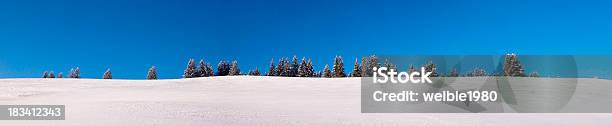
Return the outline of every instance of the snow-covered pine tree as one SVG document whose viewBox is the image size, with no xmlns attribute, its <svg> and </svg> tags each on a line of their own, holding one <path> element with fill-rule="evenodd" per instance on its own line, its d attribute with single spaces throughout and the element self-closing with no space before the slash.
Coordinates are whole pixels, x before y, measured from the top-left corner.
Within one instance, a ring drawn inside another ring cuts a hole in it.
<svg viewBox="0 0 612 126">
<path fill-rule="evenodd" d="M 269 69 L 269 70 L 266 75 L 269 76 L 276 76 L 276 71 L 275 73 L 276 69 L 275 71 L 274 59 L 272 58 L 270 62 Z"/>
<path fill-rule="evenodd" d="M 68 75 L 68 78 L 74 78 L 74 68 L 71 68 Z"/>
<path fill-rule="evenodd" d="M 228 61 L 220 61 L 220 63 L 218 65 L 217 72 L 217 76 L 225 76 L 229 75 L 230 71 L 229 73 L 230 69 L 230 65 Z"/>
<path fill-rule="evenodd" d="M 381 65 L 378 62 L 378 57 L 374 56 L 376 55 L 370 55 L 372 56 L 367 56 L 362 58 L 362 64 L 361 62 L 362 70 L 361 68 L 362 77 L 371 77 L 374 75 L 371 73 L 375 72 L 373 70 L 374 67 L 378 68 Z"/>
<path fill-rule="evenodd" d="M 148 71 L 146 79 L 149 80 L 157 80 L 158 78 L 157 72 L 156 71 L 156 67 L 154 66 L 152 66 Z"/>
<path fill-rule="evenodd" d="M 76 66 L 75 70 L 74 74 L 75 72 L 75 78 L 80 78 L 80 69 L 81 68 L 77 67 Z"/>
<path fill-rule="evenodd" d="M 105 79 L 112 79 L 112 74 L 110 69 L 111 68 L 107 69 L 104 73 L 102 78 Z"/>
<path fill-rule="evenodd" d="M 253 70 L 249 70 L 248 75 L 251 76 L 260 76 L 261 75 L 257 67 Z"/>
<path fill-rule="evenodd" d="M 206 72 L 205 70 L 204 74 L 205 72 L 204 77 L 214 76 L 214 71 L 211 65 L 212 64 L 206 63 Z"/>
<path fill-rule="evenodd" d="M 280 74 L 280 76 L 286 77 L 289 76 L 290 67 L 289 62 L 290 62 L 288 58 L 284 58 L 282 64 L 283 62 Z"/>
<path fill-rule="evenodd" d="M 315 73 L 316 74 L 313 67 L 312 61 L 309 57 L 307 65 L 306 76 L 309 77 L 315 77 Z"/>
<path fill-rule="evenodd" d="M 48 78 L 55 78 L 55 75 L 53 71 L 50 71 Z"/>
<path fill-rule="evenodd" d="M 538 72 L 531 72 L 529 75 L 529 77 L 539 77 L 539 76 Z"/>
<path fill-rule="evenodd" d="M 205 75 L 207 71 L 206 70 L 206 64 L 204 60 L 202 59 L 201 59 L 198 64 L 198 65 L 195 70 L 193 74 L 192 73 L 192 77 L 206 77 Z"/>
<path fill-rule="evenodd" d="M 299 65 L 297 56 L 294 55 L 292 59 L 292 62 L 289 68 L 288 76 L 291 77 L 296 77 L 298 73 Z"/>
<path fill-rule="evenodd" d="M 284 64 L 285 66 L 285 61 L 283 57 L 282 56 L 279 60 L 279 62 L 277 66 L 276 73 L 277 76 L 284 76 L 283 72 L 284 73 L 285 72 L 285 68 Z"/>
<path fill-rule="evenodd" d="M 283 74 L 287 77 L 290 77 L 291 75 L 291 66 L 290 62 L 288 58 L 285 59 L 284 70 L 285 70 L 284 73 L 286 74 Z"/>
<path fill-rule="evenodd" d="M 193 59 L 189 59 L 186 69 L 184 71 L 183 78 L 193 78 L 191 77 L 195 74 L 194 73 L 196 67 L 195 60 Z"/>
<path fill-rule="evenodd" d="M 522 65 L 519 60 L 517 55 L 515 54 L 508 54 L 505 56 L 504 67 L 504 76 L 523 77 L 525 76 L 524 70 L 522 67 Z"/>
<path fill-rule="evenodd" d="M 359 63 L 358 64 L 358 59 L 356 58 L 355 60 L 353 72 L 352 70 L 351 75 L 353 77 L 361 77 L 362 73 L 361 72 L 361 67 Z"/>
<path fill-rule="evenodd" d="M 257 66 L 253 72 L 253 76 L 261 76 L 261 74 Z"/>
<path fill-rule="evenodd" d="M 344 65 L 342 59 L 342 57 L 340 56 L 336 56 L 334 61 L 333 70 L 333 77 L 346 77 L 346 74 L 344 72 Z"/>
<path fill-rule="evenodd" d="M 322 72 L 321 77 L 327 78 L 331 78 L 332 76 L 332 74 L 330 70 L 328 65 L 326 64 L 323 70 L 323 74 Z"/>
<path fill-rule="evenodd" d="M 396 65 L 389 61 L 389 59 L 385 59 L 385 63 L 384 61 L 383 66 L 387 68 L 387 70 L 394 69 L 395 69 L 396 72 L 397 70 Z"/>
<path fill-rule="evenodd" d="M 300 64 L 299 65 L 297 75 L 299 77 L 307 77 L 307 68 L 308 70 L 307 65 L 308 65 L 306 60 L 305 57 L 303 57 Z"/>
<path fill-rule="evenodd" d="M 48 78 L 48 71 L 44 71 L 42 77 L 43 78 Z"/>
<path fill-rule="evenodd" d="M 426 73 L 427 72 L 431 72 L 430 77 L 438 77 L 438 75 L 436 71 L 437 69 L 435 63 L 434 65 L 432 60 L 429 60 L 427 64 L 424 65 Z"/>
<path fill-rule="evenodd" d="M 234 62 L 233 60 L 229 70 L 229 74 L 227 75 L 232 76 L 236 76 L 240 75 L 240 71 L 238 65 L 238 63 L 235 59 Z"/>
<path fill-rule="evenodd" d="M 475 68 L 475 69 L 471 71 L 471 72 L 466 75 L 466 76 L 471 77 L 473 77 L 486 76 L 486 71 L 483 69 L 479 68 Z"/>
<path fill-rule="evenodd" d="M 64 73 L 60 72 L 59 71 L 57 79 L 58 78 L 63 78 L 63 74 Z"/>
</svg>

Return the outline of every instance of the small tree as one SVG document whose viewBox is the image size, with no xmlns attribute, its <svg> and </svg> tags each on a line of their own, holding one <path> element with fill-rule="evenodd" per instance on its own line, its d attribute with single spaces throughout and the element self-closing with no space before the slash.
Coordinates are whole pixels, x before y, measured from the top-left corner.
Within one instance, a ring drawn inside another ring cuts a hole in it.
<svg viewBox="0 0 612 126">
<path fill-rule="evenodd" d="M 361 67 L 362 65 L 361 69 L 362 77 L 371 77 L 374 75 L 371 73 L 375 72 L 373 70 L 374 67 L 378 68 L 381 65 L 378 62 L 378 57 L 374 56 L 376 55 L 372 55 L 370 56 L 364 57 L 362 58 Z"/>
<path fill-rule="evenodd" d="M 248 75 L 253 76 L 260 76 L 261 75 L 257 67 L 253 70 L 250 70 L 248 73 Z"/>
<path fill-rule="evenodd" d="M 80 68 L 78 67 L 74 68 L 76 69 L 71 69 L 70 71 L 69 78 L 80 78 Z"/>
<path fill-rule="evenodd" d="M 225 61 L 220 61 L 220 62 L 217 67 L 217 76 L 225 76 L 229 75 L 230 71 L 230 66 L 229 62 Z"/>
<path fill-rule="evenodd" d="M 314 77 L 316 73 L 314 72 L 313 63 L 312 65 L 312 61 L 309 57 L 306 70 L 306 76 L 309 77 Z"/>
<path fill-rule="evenodd" d="M 64 73 L 60 72 L 59 71 L 57 79 L 58 78 L 63 78 L 63 74 Z"/>
<path fill-rule="evenodd" d="M 276 76 L 281 76 L 281 74 L 283 70 L 284 66 L 283 68 L 284 63 L 284 59 L 282 56 L 279 60 L 277 65 L 276 68 L 275 72 Z"/>
<path fill-rule="evenodd" d="M 291 77 L 296 77 L 298 73 L 299 69 L 298 59 L 297 56 L 294 55 L 293 60 L 292 58 L 292 62 L 289 68 L 288 76 Z"/>
<path fill-rule="evenodd" d="M 340 56 L 336 56 L 334 61 L 333 70 L 333 77 L 346 77 L 346 74 L 344 72 L 344 65 L 342 59 L 342 57 Z"/>
<path fill-rule="evenodd" d="M 290 76 L 291 68 L 290 64 L 289 63 L 289 59 L 287 58 L 285 58 L 285 61 L 283 67 L 284 67 L 283 69 L 284 71 L 282 73 L 283 76 L 288 77 Z"/>
<path fill-rule="evenodd" d="M 283 76 L 286 77 L 290 76 L 291 67 L 289 63 L 289 59 L 287 58 L 282 58 L 278 66 L 276 67 L 278 67 L 278 71 L 277 71 L 279 75 L 279 76 Z"/>
<path fill-rule="evenodd" d="M 68 75 L 68 78 L 74 78 L 74 68 L 71 68 Z"/>
<path fill-rule="evenodd" d="M 207 73 L 206 68 L 206 64 L 204 60 L 202 59 L 200 60 L 198 65 L 194 71 L 194 74 L 193 72 L 192 77 L 205 77 L 206 71 Z"/>
<path fill-rule="evenodd" d="M 107 69 L 104 73 L 102 78 L 105 79 L 112 79 L 112 74 L 110 69 L 111 68 Z"/>
<path fill-rule="evenodd" d="M 206 72 L 205 73 L 207 74 L 204 75 L 205 77 L 214 76 L 214 71 L 211 65 L 212 64 L 206 63 Z"/>
<path fill-rule="evenodd" d="M 267 76 L 276 76 L 276 71 L 275 73 L 276 69 L 275 71 L 274 59 L 271 59 L 269 67 L 269 72 L 268 70 Z"/>
<path fill-rule="evenodd" d="M 156 71 L 156 67 L 154 66 L 152 66 L 148 71 L 146 79 L 149 80 L 157 80 L 158 78 L 157 72 Z"/>
<path fill-rule="evenodd" d="M 474 68 L 476 69 L 472 70 L 472 72 L 468 73 L 467 76 L 470 77 L 475 77 L 486 76 L 486 71 L 484 69 L 478 68 Z"/>
<path fill-rule="evenodd" d="M 196 66 L 195 61 L 194 59 L 189 59 L 188 64 L 185 70 L 184 71 L 183 78 L 192 78 L 194 74 Z"/>
<path fill-rule="evenodd" d="M 323 72 L 321 76 L 322 77 L 327 78 L 331 78 L 332 76 L 332 74 L 330 70 L 328 65 L 326 64 L 323 70 Z"/>
<path fill-rule="evenodd" d="M 53 71 L 52 70 L 49 74 L 48 78 L 55 78 L 55 75 Z"/>
<path fill-rule="evenodd" d="M 427 64 L 424 65 L 426 73 L 427 72 L 431 72 L 430 77 L 438 77 L 438 75 L 436 71 L 437 69 L 435 63 L 434 65 L 432 60 L 429 60 Z"/>
<path fill-rule="evenodd" d="M 235 76 L 240 75 L 240 71 L 238 66 L 238 62 L 235 60 L 234 60 L 231 65 L 230 69 L 229 70 L 229 76 Z"/>
<path fill-rule="evenodd" d="M 353 77 L 361 77 L 362 73 L 361 72 L 361 67 L 358 62 L 357 58 L 355 59 L 354 68 L 351 75 Z"/>
<path fill-rule="evenodd" d="M 307 77 L 308 70 L 307 66 L 308 64 L 305 58 L 306 57 L 303 57 L 300 64 L 298 68 L 297 76 L 300 77 Z"/>
<path fill-rule="evenodd" d="M 529 75 L 529 77 L 539 77 L 539 76 L 538 72 L 531 72 Z"/>
<path fill-rule="evenodd" d="M 44 71 L 42 77 L 43 78 L 48 78 L 48 72 L 46 71 Z"/>
<path fill-rule="evenodd" d="M 516 54 L 508 54 L 505 56 L 504 65 L 504 76 L 520 77 L 524 77 L 525 75 L 524 70 Z"/>
</svg>

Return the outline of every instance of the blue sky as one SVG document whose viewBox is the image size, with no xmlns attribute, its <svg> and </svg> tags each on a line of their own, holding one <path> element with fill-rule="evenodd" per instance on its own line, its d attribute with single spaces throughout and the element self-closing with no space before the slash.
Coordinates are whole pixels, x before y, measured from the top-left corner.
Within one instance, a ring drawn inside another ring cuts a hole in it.
<svg viewBox="0 0 612 126">
<path fill-rule="evenodd" d="M 44 70 L 67 73 L 70 68 L 78 66 L 82 68 L 82 76 L 90 78 L 100 78 L 106 68 L 111 68 L 115 78 L 143 79 L 150 65 L 157 65 L 161 78 L 179 78 L 189 58 L 204 59 L 215 64 L 220 60 L 238 60 L 243 71 L 256 67 L 265 70 L 271 58 L 289 57 L 294 55 L 312 57 L 316 69 L 321 69 L 324 64 L 331 63 L 334 55 L 345 56 L 345 64 L 350 70 L 355 57 L 369 54 L 396 55 L 440 54 L 449 55 L 484 54 L 498 55 L 513 52 L 521 54 L 571 54 L 575 55 L 598 54 L 612 54 L 610 50 L 612 39 L 612 3 L 605 1 L 566 1 L 560 0 L 532 1 L 524 0 L 502 1 L 479 0 L 471 1 L 416 0 L 400 1 L 337 1 L 323 0 L 301 1 L 273 0 L 222 0 L 174 1 L 140 0 L 42 1 L 0 1 L 0 77 L 39 77 Z"/>
</svg>

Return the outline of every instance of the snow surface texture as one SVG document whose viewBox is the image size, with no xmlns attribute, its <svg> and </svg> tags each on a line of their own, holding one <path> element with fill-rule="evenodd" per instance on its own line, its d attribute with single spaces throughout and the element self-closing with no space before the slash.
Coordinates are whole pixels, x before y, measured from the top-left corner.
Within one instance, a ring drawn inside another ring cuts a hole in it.
<svg viewBox="0 0 612 126">
<path fill-rule="evenodd" d="M 232 77 L 216 77 L 166 80 L 113 80 L 91 79 L 0 79 L 0 104 L 4 105 L 27 104 L 33 105 L 40 104 L 53 104 L 66 105 L 66 120 L 35 121 L 13 120 L 0 120 L 0 125 L 4 126 L 21 125 L 96 125 L 105 126 L 128 125 L 239 125 L 388 125 L 565 125 L 612 125 L 612 114 L 598 113 L 539 113 L 438 113 L 360 113 L 360 78 L 295 78 L 234 76 Z M 612 81 L 597 79 L 579 79 L 581 85 L 610 85 Z"/>
</svg>

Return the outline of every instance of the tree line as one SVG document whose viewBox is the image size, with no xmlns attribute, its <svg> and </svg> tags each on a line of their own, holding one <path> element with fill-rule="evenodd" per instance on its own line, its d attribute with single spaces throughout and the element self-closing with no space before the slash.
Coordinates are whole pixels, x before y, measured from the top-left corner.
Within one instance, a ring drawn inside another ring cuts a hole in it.
<svg viewBox="0 0 612 126">
<path fill-rule="evenodd" d="M 231 61 L 221 60 L 217 65 L 217 71 L 214 70 L 211 64 L 202 59 L 196 64 L 195 59 L 189 59 L 182 76 L 184 78 L 210 77 L 213 76 L 237 76 L 241 75 L 258 76 L 302 77 L 313 77 L 330 78 L 353 77 L 371 77 L 373 72 L 371 68 L 383 66 L 392 69 L 397 69 L 396 65 L 390 62 L 386 58 L 382 65 L 376 55 L 362 57 L 359 61 L 356 57 L 351 73 L 345 74 L 344 63 L 342 56 L 335 56 L 331 67 L 326 63 L 321 71 L 315 71 L 313 65 L 311 58 L 302 57 L 301 60 L 294 56 L 290 59 L 286 57 L 279 58 L 276 64 L 274 59 L 271 59 L 268 70 L 266 74 L 262 74 L 257 67 L 245 73 L 241 72 L 238 62 L 235 60 Z M 426 72 L 432 72 L 431 77 L 437 77 L 441 76 L 450 77 L 469 76 L 467 77 L 486 76 L 490 76 L 539 77 L 538 72 L 533 72 L 527 75 L 526 75 L 517 55 L 513 54 L 509 54 L 505 56 L 503 70 L 503 75 L 488 75 L 484 69 L 477 68 L 461 76 L 458 71 L 454 68 L 445 75 L 439 75 L 435 64 L 431 60 L 421 67 L 424 67 Z M 147 72 L 146 79 L 150 80 L 154 80 L 158 79 L 157 71 L 155 66 L 151 66 Z M 70 69 L 68 78 L 80 78 L 80 67 Z M 56 77 L 53 71 L 48 72 L 44 70 L 42 78 L 64 78 L 61 72 Z M 113 79 L 112 74 L 110 69 L 107 69 L 103 74 L 102 79 Z M 411 64 L 408 68 L 408 72 L 413 72 L 418 70 Z"/>
</svg>

